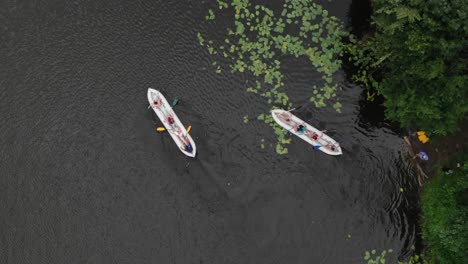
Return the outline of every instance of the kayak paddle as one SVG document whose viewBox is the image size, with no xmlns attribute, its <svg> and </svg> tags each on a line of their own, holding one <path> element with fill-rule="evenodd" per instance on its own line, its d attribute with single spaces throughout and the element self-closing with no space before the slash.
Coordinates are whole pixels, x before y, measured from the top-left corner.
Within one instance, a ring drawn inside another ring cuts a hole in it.
<svg viewBox="0 0 468 264">
<path fill-rule="evenodd" d="M 166 131 L 166 128 L 164 127 L 157 127 L 156 130 L 158 132 L 162 132 Z M 190 131 L 192 127 L 190 124 L 187 128 L 187 133 L 190 132 Z"/>
</svg>

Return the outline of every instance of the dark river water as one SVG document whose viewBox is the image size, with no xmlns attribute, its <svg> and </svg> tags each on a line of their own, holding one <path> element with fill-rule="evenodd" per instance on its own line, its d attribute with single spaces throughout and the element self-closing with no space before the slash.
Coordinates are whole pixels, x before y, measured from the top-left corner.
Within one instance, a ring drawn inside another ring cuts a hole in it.
<svg viewBox="0 0 468 264">
<path fill-rule="evenodd" d="M 283 62 L 286 88 L 294 105 L 305 105 L 295 113 L 302 116 L 314 116 L 313 125 L 324 129 L 341 144 L 344 154 L 336 158 L 314 150 L 302 140 L 294 138 L 287 155 L 275 154 L 276 136 L 268 125 L 254 119 L 258 114 L 267 113 L 271 107 L 263 99 L 245 91 L 250 77 L 226 72 L 216 74 L 211 64 L 214 59 L 198 42 L 196 33 L 212 31 L 210 36 L 224 37 L 225 28 L 207 24 L 204 17 L 215 4 L 198 1 L 76 1 L 65 4 L 61 1 L 4 1 L 0 5 L 0 263 L 253 263 L 365 263 L 363 257 L 366 250 L 394 249 L 387 257 L 387 263 L 396 263 L 396 259 L 407 257 L 418 236 L 416 194 L 412 171 L 404 159 L 405 147 L 401 138 L 381 117 L 381 109 L 366 105 L 361 94 L 361 88 L 350 83 L 343 72 L 337 73 L 336 80 L 341 88 L 342 114 L 329 107 L 318 109 L 306 104 L 314 74 L 304 62 L 287 59 Z M 181 102 L 174 108 L 183 123 L 193 126 L 191 134 L 196 142 L 198 155 L 195 159 L 187 158 L 177 149 L 169 135 L 155 132 L 155 119 L 147 109 L 147 87 L 159 88 L 171 102 L 176 96 Z M 343 1 L 320 1 L 330 12 L 348 23 L 351 0 Z M 246 125 L 242 120 L 247 114 L 252 119 Z"/>
</svg>

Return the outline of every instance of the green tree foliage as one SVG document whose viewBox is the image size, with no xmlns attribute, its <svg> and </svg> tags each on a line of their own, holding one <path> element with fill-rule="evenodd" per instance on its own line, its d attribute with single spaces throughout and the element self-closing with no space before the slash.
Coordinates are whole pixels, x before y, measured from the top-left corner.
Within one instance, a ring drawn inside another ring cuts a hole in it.
<svg viewBox="0 0 468 264">
<path fill-rule="evenodd" d="M 447 175 L 443 173 L 436 178 L 430 181 L 426 185 L 422 195 L 422 211 L 423 217 L 422 228 L 423 238 L 428 247 L 428 251 L 429 263 L 440 264 L 465 263 L 468 258 L 468 166 L 466 163 L 464 168 L 459 168 L 455 169 L 453 174 Z"/>
<path fill-rule="evenodd" d="M 403 127 L 415 127 L 442 135 L 456 131 L 458 125 L 468 111 L 468 77 L 467 73 L 468 35 L 468 6 L 465 0 L 373 0 L 374 13 L 372 19 L 375 30 L 374 35 L 360 40 L 351 39 L 349 50 L 351 54 L 351 59 L 359 69 L 354 78 L 368 88 L 370 97 L 373 93 L 382 94 L 385 98 L 386 114 L 388 118 L 400 122 Z"/>
</svg>

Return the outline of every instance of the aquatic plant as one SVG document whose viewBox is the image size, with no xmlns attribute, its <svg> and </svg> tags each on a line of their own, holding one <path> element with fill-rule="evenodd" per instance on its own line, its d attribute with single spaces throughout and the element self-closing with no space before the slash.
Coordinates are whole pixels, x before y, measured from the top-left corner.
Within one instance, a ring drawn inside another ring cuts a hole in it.
<svg viewBox="0 0 468 264">
<path fill-rule="evenodd" d="M 365 251 L 364 261 L 365 260 L 366 260 L 368 264 L 384 264 L 386 263 L 386 259 L 385 259 L 387 252 L 390 253 L 394 252 L 393 251 L 392 249 L 384 250 L 381 251 L 380 254 L 377 254 L 377 250 L 373 249 L 369 251 Z"/>
<path fill-rule="evenodd" d="M 364 260 L 367 261 L 367 264 L 383 264 L 387 263 L 386 260 L 386 256 L 391 253 L 393 253 L 393 249 L 382 250 L 379 254 L 376 249 L 373 249 L 369 251 L 365 251 Z M 412 254 L 408 260 L 409 261 L 398 261 L 398 264 L 421 264 L 425 263 L 421 256 L 417 254 Z M 414 252 L 415 248 L 413 245 L 410 249 Z"/>
<path fill-rule="evenodd" d="M 464 263 L 468 258 L 468 225 L 467 221 L 468 217 L 468 156 L 466 153 L 464 158 L 454 159 L 449 167 L 453 168 L 453 173 L 447 174 L 441 171 L 437 177 L 429 180 L 426 184 L 421 197 L 422 211 L 422 236 L 427 247 L 427 254 L 429 258 L 429 263 Z M 457 163 L 466 164 L 457 168 Z"/>
<path fill-rule="evenodd" d="M 290 108 L 292 104 L 285 88 L 284 77 L 281 71 L 281 60 L 286 56 L 303 57 L 308 59 L 312 68 L 322 76 L 321 80 L 311 85 L 310 101 L 317 107 L 322 107 L 331 102 L 336 110 L 340 111 L 341 105 L 336 98 L 337 84 L 333 82 L 333 75 L 341 66 L 341 61 L 338 57 L 343 51 L 341 40 L 347 34 L 343 29 L 342 23 L 335 17 L 329 15 L 323 7 L 309 0 L 286 0 L 281 12 L 276 12 L 264 5 L 254 5 L 248 0 L 233 0 L 228 3 L 224 1 L 217 0 L 219 10 L 229 12 L 224 9 L 229 9 L 233 15 L 233 27 L 227 29 L 227 35 L 223 42 L 214 44 L 212 40 L 207 42 L 198 32 L 197 35 L 200 45 L 205 46 L 210 54 L 219 54 L 220 59 L 227 59 L 228 63 L 227 69 L 234 73 L 246 73 L 253 77 L 252 85 L 245 87 L 247 91 L 264 97 L 273 108 Z M 284 154 L 288 150 L 283 146 L 290 142 L 283 129 L 276 125 L 272 118 L 258 118 L 271 125 L 278 136 L 277 153 Z M 216 17 L 211 8 L 206 19 L 211 20 Z M 215 72 L 220 73 L 223 68 L 218 65 Z"/>
<path fill-rule="evenodd" d="M 249 119 L 248 120 L 248 115 L 246 115 L 245 117 L 244 115 L 243 121 L 244 123 L 248 123 Z"/>
<path fill-rule="evenodd" d="M 206 16 L 206 20 L 213 20 L 215 19 L 215 15 L 213 11 L 210 9 L 208 11 L 209 13 L 210 14 Z"/>
</svg>

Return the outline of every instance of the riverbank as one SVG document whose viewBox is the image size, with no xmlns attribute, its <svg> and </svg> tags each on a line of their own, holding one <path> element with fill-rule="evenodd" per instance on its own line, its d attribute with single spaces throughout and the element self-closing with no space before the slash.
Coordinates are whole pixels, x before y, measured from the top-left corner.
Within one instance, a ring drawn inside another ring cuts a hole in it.
<svg viewBox="0 0 468 264">
<path fill-rule="evenodd" d="M 370 33 L 357 35 L 357 39 L 350 38 L 349 61 L 353 62 L 353 79 L 365 87 L 368 100 L 373 101 L 375 95 L 384 97 L 385 118 L 399 123 L 400 128 L 410 129 L 404 137 L 409 152 L 410 160 L 416 168 L 421 212 L 419 219 L 421 228 L 422 248 L 417 248 L 415 257 L 420 260 L 411 263 L 463 263 L 468 257 L 468 203 L 468 169 L 467 165 L 468 141 L 468 126 L 466 100 L 468 94 L 467 83 L 468 79 L 465 71 L 466 57 L 463 51 L 468 42 L 459 36 L 467 34 L 467 28 L 458 26 L 463 24 L 467 7 L 460 2 L 435 1 L 423 2 L 392 2 L 380 0 L 370 1 L 372 15 L 370 19 Z M 429 141 L 424 144 L 418 140 L 416 128 L 428 132 L 437 131 L 440 138 L 431 136 Z M 428 160 L 423 160 L 415 156 L 422 151 L 428 154 Z"/>
<path fill-rule="evenodd" d="M 430 178 L 425 184 L 420 196 L 421 202 L 421 224 L 422 236 L 424 243 L 424 255 L 427 263 L 463 263 L 468 257 L 468 226 L 467 222 L 468 216 L 468 166 L 466 162 L 468 156 L 466 152 L 458 156 L 453 157 L 443 162 L 444 169 L 437 168 L 436 173 L 436 177 Z"/>
<path fill-rule="evenodd" d="M 413 156 L 422 151 L 426 152 L 429 156 L 429 160 L 425 161 L 418 158 L 414 159 L 419 175 L 420 186 L 422 186 L 424 179 L 436 177 L 438 173 L 437 170 L 444 167 L 448 169 L 453 166 L 450 162 L 456 157 L 458 157 L 468 152 L 468 121 L 465 121 L 458 132 L 453 135 L 441 138 L 430 138 L 430 140 L 424 144 L 419 141 L 415 131 L 409 132 L 405 139 L 409 147 L 410 154 Z"/>
<path fill-rule="evenodd" d="M 467 257 L 468 247 L 468 227 L 467 223 L 468 215 L 468 208 L 465 198 L 468 194 L 468 169 L 466 164 L 468 155 L 468 122 L 464 122 L 458 132 L 448 137 L 431 139 L 425 144 L 418 140 L 416 132 L 411 132 L 403 138 L 409 146 L 409 153 L 413 157 L 421 151 L 426 152 L 430 159 L 425 161 L 415 157 L 414 162 L 417 172 L 420 189 L 420 199 L 421 211 L 420 222 L 423 244 L 421 251 L 425 263 L 458 263 Z"/>
</svg>

